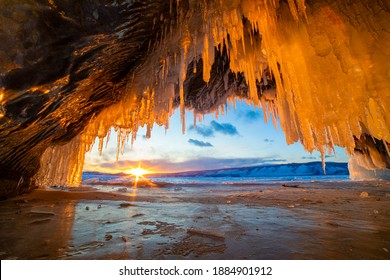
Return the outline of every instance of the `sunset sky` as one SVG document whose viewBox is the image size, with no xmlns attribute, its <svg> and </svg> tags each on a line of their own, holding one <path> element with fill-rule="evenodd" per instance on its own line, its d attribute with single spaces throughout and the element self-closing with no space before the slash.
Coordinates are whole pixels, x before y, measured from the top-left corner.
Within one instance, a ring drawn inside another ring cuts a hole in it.
<svg viewBox="0 0 390 280">
<path fill-rule="evenodd" d="M 146 128 L 140 128 L 132 148 L 130 143 L 126 144 L 125 153 L 120 155 L 118 163 L 116 163 L 116 133 L 112 130 L 111 139 L 107 148 L 103 150 L 103 155 L 99 156 L 97 142 L 93 147 L 92 151 L 86 154 L 85 171 L 122 172 L 136 166 L 141 162 L 143 167 L 159 172 L 176 172 L 192 170 L 199 170 L 249 166 L 264 164 L 279 164 L 283 163 L 319 161 L 321 155 L 317 152 L 311 154 L 305 151 L 299 142 L 289 146 L 286 143 L 284 135 L 280 128 L 276 129 L 270 120 L 269 124 L 264 122 L 263 113 L 260 109 L 254 109 L 252 105 L 248 105 L 244 102 L 238 102 L 236 110 L 229 104 L 227 113 L 217 119 L 214 114 L 205 115 L 204 120 L 195 127 L 193 125 L 193 115 L 191 111 L 186 112 L 187 132 L 182 134 L 179 109 L 175 112 L 170 121 L 170 128 L 166 131 L 164 127 L 154 126 L 151 139 L 145 139 Z M 336 156 L 327 156 L 327 161 L 346 162 L 348 158 L 343 149 L 336 147 Z"/>
</svg>

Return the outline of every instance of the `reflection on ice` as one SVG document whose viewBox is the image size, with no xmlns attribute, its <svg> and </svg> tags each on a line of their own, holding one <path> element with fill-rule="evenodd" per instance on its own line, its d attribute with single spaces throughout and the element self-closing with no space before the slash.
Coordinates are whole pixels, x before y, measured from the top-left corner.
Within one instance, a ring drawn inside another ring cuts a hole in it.
<svg viewBox="0 0 390 280">
<path fill-rule="evenodd" d="M 163 188 L 139 188 L 136 196 L 124 195 L 112 190 L 108 192 L 60 190 L 36 191 L 19 199 L 0 202 L 0 225 L 3 229 L 0 234 L 0 258 L 5 259 L 17 258 L 38 259 L 196 259 L 388 259 L 390 228 L 390 183 L 386 181 L 356 182 L 349 181 L 334 181 L 330 182 L 299 182 L 299 188 L 286 188 L 279 182 L 249 185 L 175 185 Z M 360 197 L 361 192 L 368 192 L 368 196 Z"/>
</svg>

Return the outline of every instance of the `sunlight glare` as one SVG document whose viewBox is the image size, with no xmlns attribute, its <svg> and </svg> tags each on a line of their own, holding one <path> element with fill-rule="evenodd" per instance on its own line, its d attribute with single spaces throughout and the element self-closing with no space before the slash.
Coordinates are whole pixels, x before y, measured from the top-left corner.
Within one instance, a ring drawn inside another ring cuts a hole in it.
<svg viewBox="0 0 390 280">
<path fill-rule="evenodd" d="M 141 163 L 140 163 L 137 168 L 133 168 L 131 169 L 127 172 L 130 176 L 134 176 L 135 178 L 135 182 L 134 186 L 136 189 L 139 179 L 141 178 L 146 180 L 147 179 L 143 176 L 152 172 L 149 172 L 151 171 L 145 169 L 141 167 Z"/>
<path fill-rule="evenodd" d="M 131 175 L 135 176 L 136 177 L 143 177 L 145 175 L 151 173 L 148 170 L 144 169 L 139 166 L 136 168 L 134 168 L 130 169 L 128 173 Z"/>
</svg>

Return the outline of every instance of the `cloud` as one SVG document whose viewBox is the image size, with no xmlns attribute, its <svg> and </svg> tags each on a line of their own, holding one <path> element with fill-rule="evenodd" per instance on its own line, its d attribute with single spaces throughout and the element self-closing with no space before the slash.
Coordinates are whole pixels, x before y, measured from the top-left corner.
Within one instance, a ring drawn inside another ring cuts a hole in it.
<svg viewBox="0 0 390 280">
<path fill-rule="evenodd" d="M 222 133 L 222 134 L 234 136 L 235 135 L 239 135 L 238 131 L 237 131 L 236 127 L 229 123 L 220 123 L 216 121 L 213 120 L 210 124 L 215 131 L 218 132 Z"/>
<path fill-rule="evenodd" d="M 249 122 L 253 122 L 259 120 L 263 118 L 263 114 L 261 112 L 252 110 L 247 110 L 249 111 L 241 112 L 240 112 L 239 116 L 243 118 L 245 121 Z"/>
<path fill-rule="evenodd" d="M 319 158 L 312 156 L 304 156 L 300 158 L 302 159 L 315 160 Z"/>
<path fill-rule="evenodd" d="M 257 111 L 248 111 L 247 113 L 246 111 L 245 117 L 247 120 L 252 121 L 256 120 L 261 118 L 261 114 Z"/>
<path fill-rule="evenodd" d="M 304 156 L 300 158 L 305 159 L 314 159 L 312 160 L 317 159 L 321 159 L 321 156 L 317 157 L 313 156 Z M 325 155 L 325 158 L 333 158 L 336 156 L 332 155 Z"/>
<path fill-rule="evenodd" d="M 273 141 L 275 140 L 271 139 L 266 138 L 265 140 L 264 138 L 264 142 L 271 143 L 275 142 Z"/>
<path fill-rule="evenodd" d="M 321 159 L 321 156 L 317 157 L 313 156 L 302 156 L 301 159 L 316 160 Z M 325 155 L 326 160 L 327 159 L 329 158 L 333 158 L 336 156 L 334 155 Z"/>
<path fill-rule="evenodd" d="M 211 121 L 210 125 L 208 126 L 203 125 L 191 126 L 189 128 L 190 131 L 194 131 L 198 134 L 204 137 L 214 137 L 216 131 L 217 132 L 226 135 L 232 135 L 230 136 L 239 135 L 237 128 L 233 125 L 229 123 L 220 123 L 216 121 Z"/>
<path fill-rule="evenodd" d="M 200 147 L 213 147 L 213 145 L 211 143 L 207 142 L 200 141 L 195 139 L 189 139 L 188 142 L 193 145 Z"/>
<path fill-rule="evenodd" d="M 159 172 L 181 172 L 185 171 L 208 170 L 228 168 L 247 167 L 268 164 L 277 164 L 286 162 L 286 160 L 273 157 L 255 158 L 219 158 L 202 157 L 178 162 L 167 159 L 146 160 L 142 161 L 142 166 L 148 169 Z M 127 170 L 132 167 L 138 166 L 139 161 L 119 160 L 117 164 L 114 162 L 91 165 L 84 169 L 89 171 L 100 170 L 107 172 L 115 173 Z"/>
<path fill-rule="evenodd" d="M 264 120 L 264 118 L 263 111 L 261 110 L 245 109 L 243 110 L 239 110 L 237 113 L 237 119 L 241 119 L 242 121 L 251 123 L 261 121 L 259 120 Z"/>
<path fill-rule="evenodd" d="M 192 124 L 189 129 L 190 131 L 194 131 L 198 134 L 204 137 L 213 137 L 214 135 L 214 131 L 212 127 L 203 125 L 197 125 L 195 128 Z"/>
</svg>

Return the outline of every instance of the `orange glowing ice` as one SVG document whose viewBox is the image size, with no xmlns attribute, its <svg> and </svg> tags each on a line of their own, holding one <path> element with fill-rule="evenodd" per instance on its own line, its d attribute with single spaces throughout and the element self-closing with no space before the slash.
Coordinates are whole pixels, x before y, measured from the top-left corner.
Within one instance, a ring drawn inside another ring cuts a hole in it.
<svg viewBox="0 0 390 280">
<path fill-rule="evenodd" d="M 127 140 L 135 141 L 138 128 L 146 126 L 146 137 L 150 138 L 153 125 L 169 127 L 169 119 L 177 105 L 177 85 L 180 92 L 181 117 L 184 131 L 185 95 L 183 91 L 188 65 L 201 57 L 203 61 L 203 80 L 209 83 L 216 47 L 225 45 L 229 56 L 229 67 L 233 73 L 243 73 L 249 88 L 248 102 L 264 110 L 265 120 L 272 118 L 276 127 L 279 121 L 288 145 L 299 141 L 308 152 L 319 151 L 323 158 L 334 151 L 335 146 L 344 147 L 353 158 L 350 163 L 350 172 L 354 177 L 353 166 L 364 166 L 370 169 L 380 169 L 386 166 L 380 153 L 369 147 L 370 158 L 355 156 L 355 139 L 366 134 L 386 143 L 390 143 L 390 81 L 389 77 L 390 61 L 390 22 L 383 1 L 362 0 L 346 6 L 345 1 L 319 0 L 315 1 L 295 0 L 282 1 L 268 0 L 216 0 L 200 1 L 190 0 L 177 27 L 173 32 L 169 27 L 162 33 L 160 44 L 149 54 L 142 67 L 125 81 L 126 86 L 121 100 L 106 108 L 90 122 L 81 134 L 65 145 L 58 145 L 48 148 L 41 158 L 41 169 L 35 178 L 36 184 L 41 186 L 60 185 L 77 186 L 81 183 L 84 154 L 90 150 L 97 136 L 99 140 L 99 150 L 102 151 L 104 139 L 109 139 L 111 126 L 117 133 L 117 162 Z M 189 108 L 197 115 L 214 111 L 218 116 L 226 101 L 233 101 L 240 96 L 240 92 L 228 91 L 228 97 L 222 99 L 205 112 Z M 276 89 L 259 93 L 256 85 L 270 74 L 275 78 Z M 129 171 L 137 180 L 147 173 L 140 166 Z M 207 105 L 217 99 L 212 92 L 209 98 L 199 101 Z M 85 82 L 85 88 L 77 89 L 88 97 L 90 86 Z M 0 94 L 0 118 L 2 113 Z M 69 120 L 64 119 L 64 128 Z M 68 116 L 74 118 L 72 110 Z M 228 82 L 223 85 L 228 90 Z"/>
</svg>

